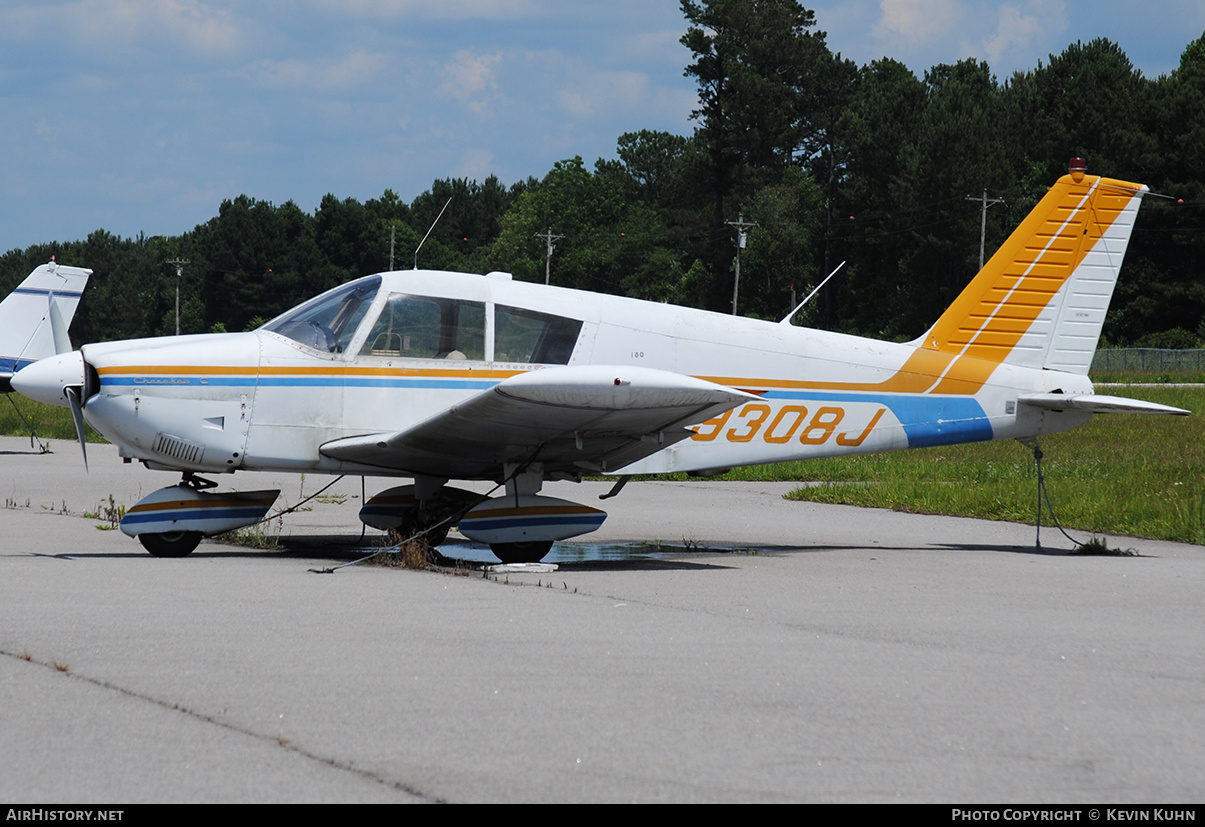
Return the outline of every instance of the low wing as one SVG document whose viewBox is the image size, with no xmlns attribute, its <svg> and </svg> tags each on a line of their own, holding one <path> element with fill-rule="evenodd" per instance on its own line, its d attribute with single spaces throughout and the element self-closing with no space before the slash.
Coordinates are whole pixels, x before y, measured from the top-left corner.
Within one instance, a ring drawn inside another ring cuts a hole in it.
<svg viewBox="0 0 1205 827">
<path fill-rule="evenodd" d="M 488 479 L 500 477 L 505 463 L 541 462 L 547 471 L 570 475 L 616 470 L 690 436 L 689 427 L 758 397 L 713 383 L 661 370 L 629 367 L 588 366 L 545 368 L 515 376 L 407 430 L 340 439 L 322 445 L 321 453 L 335 459 L 429 476 Z"/>
<path fill-rule="evenodd" d="M 1075 410 L 1093 413 L 1116 413 L 1178 415 L 1189 415 L 1191 411 L 1170 406 L 1145 401 L 1113 396 L 1090 394 L 1077 395 L 1057 394 L 1033 394 L 1019 397 L 1020 403 L 1048 410 Z"/>
</svg>

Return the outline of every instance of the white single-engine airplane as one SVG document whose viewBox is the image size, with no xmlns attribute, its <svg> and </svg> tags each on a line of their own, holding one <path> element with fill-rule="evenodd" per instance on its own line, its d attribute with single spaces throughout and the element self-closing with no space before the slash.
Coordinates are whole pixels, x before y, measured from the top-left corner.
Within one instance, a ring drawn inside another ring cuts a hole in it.
<svg viewBox="0 0 1205 827">
<path fill-rule="evenodd" d="M 15 372 L 41 359 L 72 350 L 67 331 L 92 270 L 56 264 L 53 258 L 50 262 L 34 269 L 0 304 L 0 393 L 11 393 L 10 380 Z"/>
<path fill-rule="evenodd" d="M 1079 162 L 1061 178 L 931 329 L 913 343 L 895 344 L 775 323 L 511 280 L 506 273 L 387 272 L 346 283 L 276 318 L 256 331 L 92 344 L 23 369 L 12 381 L 18 392 L 75 409 L 130 458 L 154 469 L 182 471 L 183 482 L 152 494 L 130 509 L 120 527 L 158 557 L 188 555 L 202 537 L 256 522 L 279 492 L 212 493 L 196 473 L 248 470 L 412 477 L 414 484 L 387 490 L 364 505 L 360 518 L 371 526 L 430 531 L 438 543 L 451 523 L 506 561 L 538 561 L 554 542 L 594 530 L 606 516 L 600 509 L 539 495 L 543 482 L 599 474 L 621 475 L 611 495 L 634 473 L 684 471 L 707 475 L 733 466 L 998 439 L 1031 438 L 1076 427 L 1101 412 L 1186 414 L 1178 408 L 1095 394 L 1087 375 L 1145 185 L 1088 176 Z M 452 479 L 504 482 L 506 494 L 487 500 L 445 484 Z"/>
</svg>

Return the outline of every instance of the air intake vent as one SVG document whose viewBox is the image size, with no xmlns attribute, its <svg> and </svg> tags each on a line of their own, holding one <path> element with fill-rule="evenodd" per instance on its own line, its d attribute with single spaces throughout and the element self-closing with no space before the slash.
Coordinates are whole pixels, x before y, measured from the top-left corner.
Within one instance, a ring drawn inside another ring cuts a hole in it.
<svg viewBox="0 0 1205 827">
<path fill-rule="evenodd" d="M 158 433 L 153 450 L 160 454 L 182 462 L 193 463 L 199 462 L 204 452 L 204 445 L 164 433 Z"/>
</svg>

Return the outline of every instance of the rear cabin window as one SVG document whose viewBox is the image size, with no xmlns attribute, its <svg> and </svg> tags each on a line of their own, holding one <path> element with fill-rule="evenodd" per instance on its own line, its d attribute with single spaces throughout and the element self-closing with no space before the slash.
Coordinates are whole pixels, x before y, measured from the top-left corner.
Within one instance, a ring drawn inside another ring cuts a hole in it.
<svg viewBox="0 0 1205 827">
<path fill-rule="evenodd" d="M 484 360 L 485 307 L 483 303 L 449 299 L 395 294 L 390 296 L 361 350 L 362 355 L 389 357 L 461 360 Z"/>
<path fill-rule="evenodd" d="M 568 364 L 582 326 L 582 321 L 522 309 L 498 305 L 495 309 L 495 360 L 505 362 L 563 365 Z"/>
</svg>

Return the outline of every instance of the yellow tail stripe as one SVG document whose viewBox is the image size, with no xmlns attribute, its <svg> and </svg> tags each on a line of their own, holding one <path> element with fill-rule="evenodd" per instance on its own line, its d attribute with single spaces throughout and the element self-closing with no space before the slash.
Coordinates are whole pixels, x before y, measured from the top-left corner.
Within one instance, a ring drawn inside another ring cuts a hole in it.
<svg viewBox="0 0 1205 827">
<path fill-rule="evenodd" d="M 978 391 L 998 365 L 1005 360 L 1031 326 L 1141 189 L 1138 185 L 1101 178 L 1068 175 L 1061 178 L 1033 212 L 1010 237 L 931 330 L 924 346 L 957 355 L 931 392 L 942 394 L 972 394 Z"/>
</svg>

